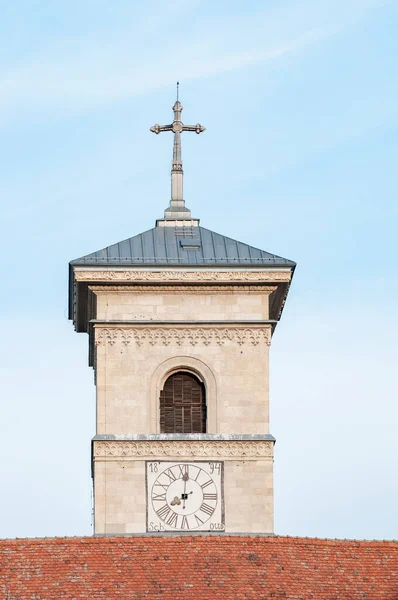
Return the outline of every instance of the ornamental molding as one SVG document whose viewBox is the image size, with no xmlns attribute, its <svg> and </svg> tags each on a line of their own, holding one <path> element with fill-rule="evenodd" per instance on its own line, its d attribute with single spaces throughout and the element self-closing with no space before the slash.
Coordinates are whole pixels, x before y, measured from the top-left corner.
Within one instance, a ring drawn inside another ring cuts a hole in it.
<svg viewBox="0 0 398 600">
<path fill-rule="evenodd" d="M 221 346 L 229 342 L 236 343 L 241 346 L 246 343 L 255 346 L 262 342 L 269 346 L 271 341 L 271 326 L 260 328 L 240 328 L 236 327 L 220 328 L 192 328 L 182 327 L 178 328 L 172 327 L 168 328 L 164 327 L 125 327 L 121 328 L 103 327 L 95 325 L 95 346 L 113 346 L 120 342 L 127 347 L 135 344 L 138 348 L 148 342 L 151 346 L 160 345 L 167 346 L 173 344 L 180 346 L 185 345 L 201 345 L 208 346 L 215 343 Z"/>
<path fill-rule="evenodd" d="M 273 452 L 274 442 L 270 441 L 165 441 L 115 441 L 111 442 L 105 441 L 95 441 L 93 453 L 94 457 L 104 458 L 111 457 L 123 458 L 136 457 L 187 457 L 191 458 L 208 457 L 253 458 L 267 458 L 273 456 Z"/>
<path fill-rule="evenodd" d="M 114 271 L 110 270 L 102 271 L 96 271 L 92 270 L 84 271 L 75 270 L 74 274 L 76 281 L 82 281 L 86 282 L 95 281 L 139 281 L 182 282 L 221 281 L 231 282 L 289 282 L 291 279 L 291 271 L 185 271 L 150 271 L 136 270 Z"/>
<path fill-rule="evenodd" d="M 95 293 L 100 292 L 104 292 L 133 293 L 150 293 L 173 294 L 204 294 L 221 293 L 221 294 L 255 293 L 263 292 L 269 294 L 277 290 L 277 286 L 268 286 L 258 285 L 254 286 L 246 285 L 234 286 L 230 285 L 220 286 L 195 286 L 194 288 L 185 286 L 173 285 L 172 287 L 168 286 L 160 286 L 156 285 L 152 286 L 139 285 L 131 286 L 95 285 L 89 285 L 89 290 Z"/>
</svg>

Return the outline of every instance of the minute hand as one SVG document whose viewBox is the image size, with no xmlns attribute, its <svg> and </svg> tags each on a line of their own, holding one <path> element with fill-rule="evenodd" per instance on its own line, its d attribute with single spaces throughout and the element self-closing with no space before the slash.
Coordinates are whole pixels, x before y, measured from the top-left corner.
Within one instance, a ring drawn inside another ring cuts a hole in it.
<svg viewBox="0 0 398 600">
<path fill-rule="evenodd" d="M 189 478 L 187 471 L 186 473 L 184 473 L 182 478 L 184 481 L 184 491 L 182 495 L 183 503 L 183 509 L 185 509 L 185 502 L 187 497 L 186 488 L 187 482 Z"/>
<path fill-rule="evenodd" d="M 183 509 L 185 509 L 185 504 L 187 495 L 186 492 L 186 484 L 187 482 L 185 476 L 184 479 L 184 484 L 183 501 Z"/>
</svg>

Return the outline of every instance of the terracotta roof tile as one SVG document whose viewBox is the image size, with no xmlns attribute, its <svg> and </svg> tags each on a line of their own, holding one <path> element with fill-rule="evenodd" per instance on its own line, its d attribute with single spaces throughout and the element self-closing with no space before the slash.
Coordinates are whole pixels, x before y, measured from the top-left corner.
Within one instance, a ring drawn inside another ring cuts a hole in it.
<svg viewBox="0 0 398 600">
<path fill-rule="evenodd" d="M 398 541 L 352 541 L 285 537 L 243 536 L 197 536 L 151 537 L 147 536 L 22 539 L 0 541 L 0 598 L 5 600 L 108 599 L 136 600 L 146 598 L 157 600 L 237 599 L 302 600 L 398 600 Z"/>
</svg>

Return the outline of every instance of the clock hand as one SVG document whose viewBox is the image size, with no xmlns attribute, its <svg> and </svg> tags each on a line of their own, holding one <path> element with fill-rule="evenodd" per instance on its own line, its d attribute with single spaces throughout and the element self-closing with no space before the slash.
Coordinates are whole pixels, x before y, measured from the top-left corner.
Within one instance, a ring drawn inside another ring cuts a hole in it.
<svg viewBox="0 0 398 600">
<path fill-rule="evenodd" d="M 181 508 L 185 509 L 185 502 L 187 498 L 186 489 L 187 479 L 188 481 L 189 477 L 187 470 L 183 475 L 182 478 L 184 481 L 184 491 L 182 496 L 183 502 L 183 507 Z"/>
<path fill-rule="evenodd" d="M 183 502 L 183 507 L 181 508 L 185 509 L 185 502 L 187 497 L 186 490 L 186 482 L 187 484 L 185 476 L 183 476 L 184 481 L 184 485 Z"/>
</svg>

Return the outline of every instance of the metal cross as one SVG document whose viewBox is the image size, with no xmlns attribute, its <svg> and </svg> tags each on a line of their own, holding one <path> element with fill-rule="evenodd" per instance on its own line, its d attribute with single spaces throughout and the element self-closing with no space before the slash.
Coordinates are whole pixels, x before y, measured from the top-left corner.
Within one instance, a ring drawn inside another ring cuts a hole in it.
<svg viewBox="0 0 398 600">
<path fill-rule="evenodd" d="M 199 134 L 206 129 L 201 124 L 191 125 L 184 125 L 181 120 L 181 113 L 183 109 L 182 105 L 178 99 L 178 81 L 177 83 L 177 100 L 173 107 L 174 115 L 174 119 L 172 124 L 161 126 L 157 124 L 150 128 L 150 131 L 158 134 L 165 131 L 172 131 L 174 135 L 173 157 L 171 173 L 171 197 L 170 208 L 177 212 L 186 212 L 185 203 L 183 199 L 183 175 L 181 151 L 181 133 L 185 131 L 192 131 Z"/>
</svg>

